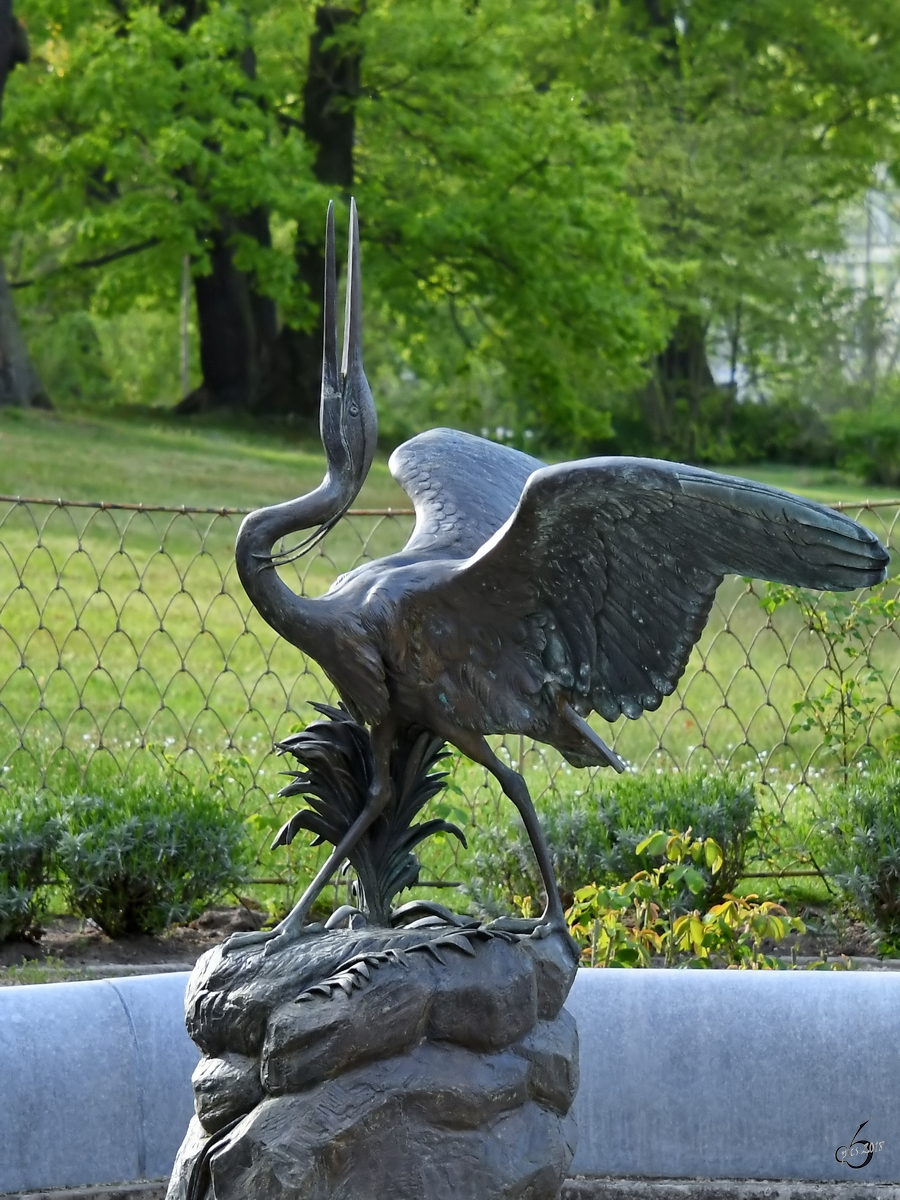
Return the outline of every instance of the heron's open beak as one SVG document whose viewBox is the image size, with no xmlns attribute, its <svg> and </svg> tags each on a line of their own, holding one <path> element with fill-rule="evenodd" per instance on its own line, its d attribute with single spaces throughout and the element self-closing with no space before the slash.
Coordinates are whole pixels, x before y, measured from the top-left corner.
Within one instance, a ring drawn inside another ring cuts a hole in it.
<svg viewBox="0 0 900 1200">
<path fill-rule="evenodd" d="M 362 334 L 361 271 L 358 218 L 355 200 L 351 199 L 343 346 L 339 368 L 337 333 L 337 284 L 333 201 L 329 203 L 326 222 L 325 276 L 323 311 L 323 358 L 320 412 L 320 434 L 328 466 L 326 478 L 322 486 L 333 498 L 330 515 L 307 538 L 268 560 L 279 564 L 289 562 L 312 549 L 337 523 L 358 495 L 370 468 L 377 440 L 377 415 L 362 363 Z"/>
<path fill-rule="evenodd" d="M 325 273 L 323 311 L 323 357 L 320 411 L 320 436 L 327 455 L 330 448 L 341 444 L 341 402 L 342 392 L 338 361 L 337 324 L 337 287 L 334 220 L 334 201 L 329 201 L 326 222 Z"/>
<path fill-rule="evenodd" d="M 367 414 L 374 420 L 374 407 L 362 363 L 362 289 L 358 216 L 355 200 L 351 198 L 348 245 L 347 279 L 341 364 L 338 370 L 337 329 L 337 289 L 333 201 L 329 203 L 326 225 L 326 259 L 324 304 L 323 361 L 320 418 L 320 431 L 330 470 L 350 474 L 349 487 L 355 482 L 357 494 L 368 471 L 374 446 L 370 425 L 364 418 Z"/>
</svg>

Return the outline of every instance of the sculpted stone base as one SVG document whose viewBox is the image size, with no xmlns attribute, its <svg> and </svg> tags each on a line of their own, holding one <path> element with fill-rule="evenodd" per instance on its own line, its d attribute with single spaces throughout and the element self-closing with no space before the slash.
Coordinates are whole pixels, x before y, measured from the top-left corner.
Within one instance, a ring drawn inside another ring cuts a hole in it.
<svg viewBox="0 0 900 1200">
<path fill-rule="evenodd" d="M 561 935 L 516 938 L 479 928 L 430 925 L 402 930 L 338 930 L 311 934 L 298 944 L 266 958 L 261 948 L 204 955 L 193 972 L 186 999 L 188 1032 L 205 1053 L 194 1075 L 196 1112 L 176 1163 L 166 1200 L 511 1200 L 556 1200 L 574 1154 L 576 1129 L 569 1110 L 577 1088 L 578 1050 L 575 1022 L 562 1007 L 576 971 L 573 951 Z"/>
</svg>

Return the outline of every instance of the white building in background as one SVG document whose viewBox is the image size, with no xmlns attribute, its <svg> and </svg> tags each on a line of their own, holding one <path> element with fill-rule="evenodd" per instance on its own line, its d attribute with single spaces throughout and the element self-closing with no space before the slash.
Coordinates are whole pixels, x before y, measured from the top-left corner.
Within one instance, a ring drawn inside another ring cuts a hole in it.
<svg viewBox="0 0 900 1200">
<path fill-rule="evenodd" d="M 870 190 L 861 202 L 848 208 L 843 221 L 845 244 L 840 252 L 825 257 L 838 282 L 852 291 L 853 295 L 847 309 L 846 337 L 839 350 L 848 379 L 860 380 L 868 377 L 874 380 L 900 369 L 900 191 L 890 189 L 885 175 L 885 188 Z M 709 363 L 716 382 L 723 385 L 735 382 L 739 399 L 751 399 L 753 394 L 747 370 L 741 362 L 732 363 L 727 354 L 720 350 L 710 353 Z"/>
<path fill-rule="evenodd" d="M 848 327 L 855 335 L 845 343 L 842 354 L 848 376 L 861 380 L 867 378 L 874 382 L 900 367 L 900 191 L 887 187 L 869 191 L 861 203 L 848 209 L 844 223 L 845 247 L 840 253 L 829 257 L 829 262 L 839 281 L 852 289 L 854 296 Z"/>
<path fill-rule="evenodd" d="M 897 298 L 900 256 L 900 193 L 888 190 L 873 190 L 868 192 L 863 202 L 849 209 L 845 221 L 845 250 L 829 258 L 839 277 L 855 290 L 879 295 L 893 305 Z"/>
</svg>

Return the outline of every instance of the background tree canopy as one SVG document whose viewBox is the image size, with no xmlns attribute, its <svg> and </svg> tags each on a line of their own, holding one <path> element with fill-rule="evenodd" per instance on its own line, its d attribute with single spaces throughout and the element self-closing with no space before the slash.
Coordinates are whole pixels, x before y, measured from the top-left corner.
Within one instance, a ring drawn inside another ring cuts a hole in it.
<svg viewBox="0 0 900 1200">
<path fill-rule="evenodd" d="M 10 77 L 0 134 L 1 249 L 36 363 L 55 403 L 151 403 L 281 418 L 313 416 L 318 388 L 322 224 L 327 198 L 357 195 L 363 223 L 368 354 L 388 441 L 442 420 L 553 451 L 622 450 L 721 461 L 737 456 L 834 453 L 834 431 L 815 413 L 852 404 L 884 412 L 886 391 L 841 395 L 842 361 L 834 355 L 859 307 L 828 265 L 843 241 L 842 216 L 897 160 L 900 4 L 862 0 L 377 0 L 345 8 L 288 0 L 148 4 L 125 0 L 20 0 L 17 11 L 31 39 L 31 62 Z M 179 397 L 177 325 L 184 258 L 193 281 L 192 314 L 199 354 L 190 395 Z"/>
</svg>

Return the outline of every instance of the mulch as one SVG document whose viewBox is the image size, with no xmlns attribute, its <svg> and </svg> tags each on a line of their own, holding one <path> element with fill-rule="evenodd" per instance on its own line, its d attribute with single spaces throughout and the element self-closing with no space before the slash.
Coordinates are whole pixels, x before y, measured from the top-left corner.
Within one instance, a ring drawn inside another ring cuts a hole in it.
<svg viewBox="0 0 900 1200">
<path fill-rule="evenodd" d="M 190 970 L 203 953 L 231 934 L 260 928 L 265 914 L 250 907 L 221 907 L 211 909 L 188 925 L 173 927 L 160 936 L 135 935 L 111 939 L 92 923 L 73 916 L 61 916 L 47 919 L 40 935 L 33 940 L 0 943 L 0 982 L 38 982 L 37 974 L 80 973 L 95 977 L 106 967 L 131 968 L 110 973 L 139 973 L 140 968 L 162 967 Z"/>
</svg>

